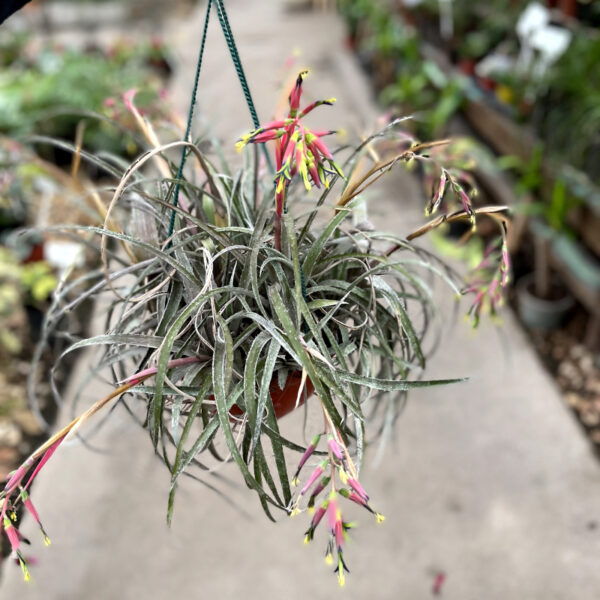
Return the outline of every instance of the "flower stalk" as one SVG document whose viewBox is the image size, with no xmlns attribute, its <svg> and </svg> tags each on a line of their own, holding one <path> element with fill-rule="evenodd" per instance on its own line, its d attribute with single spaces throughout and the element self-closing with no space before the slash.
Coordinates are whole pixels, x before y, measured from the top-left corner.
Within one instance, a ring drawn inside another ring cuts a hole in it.
<svg viewBox="0 0 600 600">
<path fill-rule="evenodd" d="M 385 518 L 369 505 L 369 497 L 358 479 L 357 471 L 346 445 L 339 431 L 333 423 L 325 407 L 321 405 L 323 410 L 327 442 L 327 458 L 318 464 L 308 479 L 294 502 L 290 514 L 295 515 L 301 512 L 300 503 L 307 492 L 312 489 L 306 508 L 313 516 L 304 536 L 304 542 L 307 544 L 314 539 L 315 531 L 323 519 L 327 514 L 328 536 L 325 557 L 326 564 L 334 565 L 339 585 L 344 587 L 346 574 L 350 572 L 343 556 L 349 530 L 355 525 L 344 520 L 340 499 L 350 500 L 366 509 L 375 516 L 377 522 L 382 522 Z M 302 457 L 295 478 L 299 475 L 301 467 L 305 464 L 308 457 L 314 453 L 322 436 L 320 433 L 313 440 Z M 314 508 L 318 498 L 329 486 L 329 493 L 316 510 Z M 328 468 L 332 474 L 320 477 Z"/>
<path fill-rule="evenodd" d="M 30 579 L 28 564 L 20 550 L 20 543 L 23 538 L 16 526 L 16 511 L 20 503 L 30 513 L 40 528 L 46 545 L 50 545 L 50 540 L 42 524 L 39 516 L 29 496 L 28 489 L 37 475 L 62 443 L 70 437 L 91 417 L 114 400 L 140 383 L 155 375 L 158 371 L 158 367 L 150 367 L 133 375 L 117 388 L 93 405 L 79 416 L 74 419 L 32 453 L 10 476 L 0 494 L 0 534 L 5 533 L 21 567 L 26 581 Z M 200 362 L 200 357 L 186 357 L 172 360 L 167 365 L 167 370 L 180 366 Z"/>
<path fill-rule="evenodd" d="M 305 70 L 300 72 L 290 93 L 288 114 L 286 119 L 271 122 L 244 135 L 238 140 L 236 147 L 240 150 L 249 143 L 275 142 L 274 152 L 276 167 L 274 182 L 275 190 L 275 211 L 273 223 L 274 248 L 281 252 L 281 226 L 283 214 L 286 209 L 287 191 L 290 183 L 296 174 L 300 175 L 308 192 L 312 186 L 329 188 L 330 183 L 329 178 L 333 176 L 344 177 L 342 170 L 335 161 L 332 154 L 321 138 L 336 132 L 334 131 L 313 131 L 305 126 L 302 119 L 318 106 L 335 104 L 335 98 L 320 100 L 311 103 L 301 110 L 299 109 L 303 88 L 303 81 L 309 71 Z"/>
</svg>

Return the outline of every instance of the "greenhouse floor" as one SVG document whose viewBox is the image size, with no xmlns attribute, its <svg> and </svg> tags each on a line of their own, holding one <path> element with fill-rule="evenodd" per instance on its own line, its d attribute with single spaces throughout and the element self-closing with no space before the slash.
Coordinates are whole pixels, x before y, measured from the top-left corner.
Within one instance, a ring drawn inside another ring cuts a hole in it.
<svg viewBox="0 0 600 600">
<path fill-rule="evenodd" d="M 414 392 L 382 459 L 374 466 L 376 450 L 368 452 L 363 477 L 374 503 L 388 518 L 380 527 L 363 514 L 346 552 L 350 573 L 343 594 L 345 598 L 418 599 L 433 597 L 435 584 L 447 600 L 595 600 L 600 588 L 600 467 L 588 443 L 510 311 L 506 311 L 500 328 L 485 322 L 475 334 L 460 318 L 467 305 L 459 307 L 457 322 L 444 325 L 446 336 L 430 363 L 426 378 L 470 376 L 466 383 Z M 324 537 L 307 547 L 302 544 L 306 515 L 272 524 L 265 517 L 253 493 L 244 489 L 233 465 L 222 467 L 218 474 L 237 483 L 225 488 L 236 508 L 204 486 L 188 479 L 180 486 L 172 529 L 164 523 L 170 477 L 153 453 L 149 439 L 120 406 L 92 441 L 95 453 L 75 441 L 58 451 L 36 481 L 34 500 L 53 544 L 46 550 L 31 519 L 23 527 L 40 565 L 32 568 L 32 582 L 24 584 L 19 567 L 6 561 L 0 585 L 0 598 L 59 600 L 124 600 L 178 598 L 321 599 L 341 595 L 331 568 L 323 563 Z M 316 123 L 353 132 L 372 127 L 377 113 L 367 83 L 351 55 L 344 50 L 343 24 L 334 14 L 311 11 L 290 14 L 272 0 L 229 0 L 226 4 L 260 116 L 268 118 L 280 94 L 278 87 L 286 57 L 299 47 L 298 67 L 309 65 L 313 74 L 306 84 L 311 99 L 336 95 L 338 104 L 315 113 Z M 214 14 L 200 84 L 200 108 L 216 134 L 228 144 L 250 127 L 247 109 Z M 404 235 L 423 219 L 419 184 L 403 171 L 387 175 L 369 215 L 376 224 Z M 182 67 L 174 80 L 173 93 L 184 113 L 186 109 L 205 9 L 199 6 L 192 19 L 172 27 L 168 36 L 178 49 Z M 90 355 L 82 359 L 72 381 L 73 391 L 92 366 Z M 299 430 L 302 415 L 291 415 L 284 426 Z M 83 398 L 90 403 L 101 395 L 99 384 Z M 455 313 L 452 303 L 441 301 L 447 315 Z"/>
</svg>

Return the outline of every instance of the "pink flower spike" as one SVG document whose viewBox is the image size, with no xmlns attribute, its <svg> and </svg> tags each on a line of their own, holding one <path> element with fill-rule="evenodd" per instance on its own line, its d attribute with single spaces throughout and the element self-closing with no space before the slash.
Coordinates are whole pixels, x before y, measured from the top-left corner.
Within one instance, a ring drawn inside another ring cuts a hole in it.
<svg viewBox="0 0 600 600">
<path fill-rule="evenodd" d="M 309 479 L 299 494 L 302 496 L 309 490 L 314 483 L 322 474 L 329 461 L 325 460 L 317 466 L 311 475 Z"/>
<path fill-rule="evenodd" d="M 328 438 L 328 446 L 331 451 L 335 457 L 342 461 L 344 460 L 344 455 L 343 450 L 339 443 L 335 439 L 331 434 Z"/>
<path fill-rule="evenodd" d="M 302 93 L 302 84 L 305 77 L 308 73 L 308 70 L 302 70 L 299 74 L 296 80 L 294 87 L 291 92 L 289 98 L 290 111 L 289 112 L 290 117 L 295 117 L 298 111 L 299 106 Z"/>
</svg>

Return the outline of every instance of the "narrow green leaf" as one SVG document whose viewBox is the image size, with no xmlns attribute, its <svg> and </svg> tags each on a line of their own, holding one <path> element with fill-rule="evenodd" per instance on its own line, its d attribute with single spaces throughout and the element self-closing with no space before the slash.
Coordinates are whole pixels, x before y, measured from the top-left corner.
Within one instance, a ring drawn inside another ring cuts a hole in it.
<svg viewBox="0 0 600 600">
<path fill-rule="evenodd" d="M 279 293 L 275 287 L 271 286 L 268 291 L 271 303 L 286 333 L 288 342 L 292 346 L 301 366 L 305 368 L 308 376 L 312 382 L 318 395 L 336 426 L 341 427 L 341 418 L 332 400 L 328 390 L 323 384 L 318 376 L 317 372 L 308 354 L 300 341 L 300 333 L 294 326 Z"/>
<path fill-rule="evenodd" d="M 469 378 L 440 379 L 438 380 L 418 380 L 414 381 L 404 380 L 395 380 L 381 379 L 361 376 L 347 371 L 342 371 L 338 369 L 337 372 L 338 376 L 345 381 L 361 385 L 366 387 L 383 391 L 406 391 L 414 389 L 424 388 L 434 386 L 465 382 Z"/>
<path fill-rule="evenodd" d="M 229 411 L 231 407 L 227 400 L 227 394 L 232 366 L 230 362 L 230 356 L 231 348 L 227 348 L 228 342 L 231 338 L 224 320 L 217 316 L 219 327 L 216 339 L 212 373 L 213 377 L 213 387 L 221 431 L 223 432 L 227 446 L 233 459 L 238 466 L 249 488 L 254 489 L 262 500 L 277 505 L 275 501 L 268 496 L 262 487 L 251 473 L 239 453 L 231 427 Z"/>
<path fill-rule="evenodd" d="M 326 243 L 333 233 L 339 226 L 351 213 L 352 209 L 360 200 L 360 198 L 355 198 L 342 209 L 340 209 L 330 221 L 312 245 L 304 261 L 303 266 L 304 276 L 309 277 L 312 273 L 313 268 L 318 258 L 323 251 Z"/>
</svg>

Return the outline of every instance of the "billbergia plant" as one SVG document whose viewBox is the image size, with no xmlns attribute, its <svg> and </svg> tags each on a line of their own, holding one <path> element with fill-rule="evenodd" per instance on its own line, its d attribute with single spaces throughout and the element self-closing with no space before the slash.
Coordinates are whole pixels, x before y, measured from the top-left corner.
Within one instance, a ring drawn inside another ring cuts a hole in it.
<svg viewBox="0 0 600 600">
<path fill-rule="evenodd" d="M 211 462 L 233 462 L 270 519 L 279 511 L 291 515 L 311 513 L 301 530 L 307 543 L 322 536 L 327 558 L 343 586 L 348 563 L 344 545 L 353 525 L 343 516 L 354 503 L 379 522 L 385 520 L 361 483 L 360 472 L 367 446 L 392 427 L 403 405 L 398 399 L 413 389 L 459 381 L 424 379 L 428 331 L 436 316 L 430 285 L 431 276 L 445 281 L 451 293 L 474 293 L 474 316 L 499 303 L 499 293 L 508 281 L 508 257 L 504 249 L 506 219 L 501 208 L 474 208 L 457 178 L 423 153 L 431 145 L 414 143 L 393 123 L 353 147 L 334 148 L 335 132 L 310 129 L 310 111 L 333 104 L 333 98 L 301 106 L 305 72 L 301 72 L 291 90 L 288 115 L 251 131 L 237 142 L 245 165 L 235 172 L 209 158 L 210 142 L 175 141 L 161 145 L 151 124 L 136 110 L 134 92 L 126 94 L 125 102 L 149 143 L 149 150 L 124 172 L 108 206 L 104 226 L 82 228 L 98 237 L 102 264 L 100 278 L 88 273 L 78 282 L 63 284 L 47 318 L 46 338 L 64 314 L 97 293 L 111 294 L 103 335 L 72 343 L 55 366 L 56 372 L 67 354 L 92 345 L 103 349 L 97 367 L 111 370 L 115 389 L 52 437 L 13 472 L 0 495 L 0 522 L 27 579 L 30 575 L 22 551 L 16 513 L 21 504 L 40 523 L 29 495 L 32 482 L 53 454 L 95 414 L 119 401 L 142 408 L 152 445 L 172 474 L 167 517 L 172 520 L 179 478 L 185 474 L 209 478 Z M 394 166 L 425 161 L 440 177 L 429 211 L 445 206 L 451 208 L 408 236 L 379 231 L 366 218 L 370 186 Z M 465 283 L 437 257 L 409 241 L 448 221 L 463 220 L 474 224 L 484 215 L 500 224 L 500 245 L 486 255 L 476 278 Z M 304 427 L 305 444 L 280 431 L 280 419 L 296 410 L 321 415 Z M 190 155 L 181 179 L 170 155 L 175 148 Z M 60 291 L 86 282 L 85 291 L 75 298 Z M 271 161 L 263 160 L 259 144 L 264 144 Z"/>
</svg>

